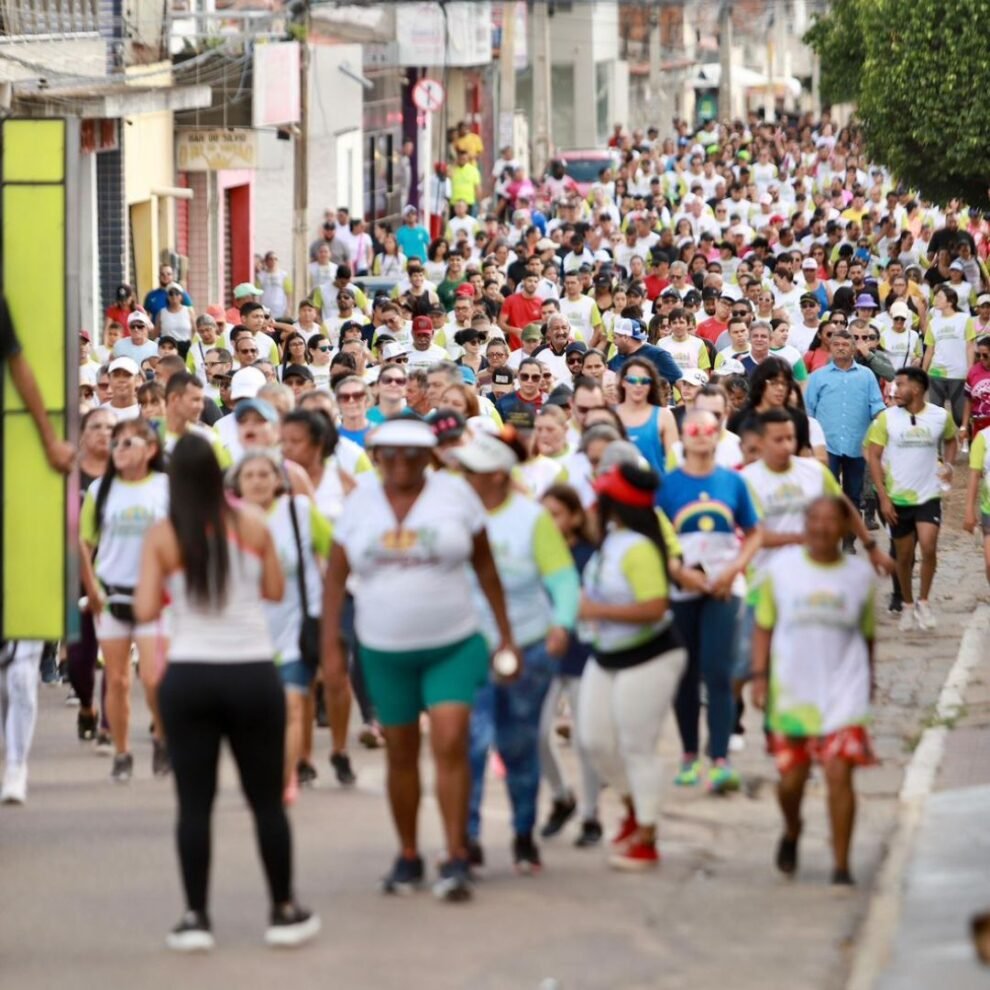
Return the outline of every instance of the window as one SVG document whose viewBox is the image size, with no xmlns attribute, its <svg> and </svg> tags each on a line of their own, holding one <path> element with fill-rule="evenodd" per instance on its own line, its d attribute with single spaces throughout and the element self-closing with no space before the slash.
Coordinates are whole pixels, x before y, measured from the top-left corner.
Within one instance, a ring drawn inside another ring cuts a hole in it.
<svg viewBox="0 0 990 990">
<path fill-rule="evenodd" d="M 44 0 L 0 0 L 0 34 L 11 36 L 38 35 L 59 35 L 97 32 L 99 28 L 99 0 L 62 0 L 58 3 L 51 3 Z"/>
</svg>

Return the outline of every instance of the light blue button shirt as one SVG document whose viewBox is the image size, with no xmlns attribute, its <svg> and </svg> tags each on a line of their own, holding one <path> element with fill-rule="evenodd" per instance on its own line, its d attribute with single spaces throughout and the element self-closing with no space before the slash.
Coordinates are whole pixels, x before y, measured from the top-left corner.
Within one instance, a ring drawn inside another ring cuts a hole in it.
<svg viewBox="0 0 990 990">
<path fill-rule="evenodd" d="M 850 457 L 863 457 L 863 445 L 870 423 L 885 407 L 875 375 L 867 368 L 856 363 L 846 370 L 840 368 L 831 360 L 826 366 L 813 373 L 809 378 L 805 401 L 807 412 L 820 422 L 826 438 L 826 446 L 829 453 Z"/>
</svg>

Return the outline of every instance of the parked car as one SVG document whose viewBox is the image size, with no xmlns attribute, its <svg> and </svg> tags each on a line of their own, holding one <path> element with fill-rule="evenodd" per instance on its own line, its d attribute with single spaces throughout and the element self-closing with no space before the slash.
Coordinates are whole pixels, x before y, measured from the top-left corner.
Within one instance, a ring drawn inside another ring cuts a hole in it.
<svg viewBox="0 0 990 990">
<path fill-rule="evenodd" d="M 574 181 L 581 196 L 587 196 L 592 184 L 598 181 L 600 171 L 607 167 L 615 167 L 615 157 L 613 152 L 607 149 L 580 149 L 559 152 L 555 157 L 563 163 L 565 172 Z"/>
</svg>

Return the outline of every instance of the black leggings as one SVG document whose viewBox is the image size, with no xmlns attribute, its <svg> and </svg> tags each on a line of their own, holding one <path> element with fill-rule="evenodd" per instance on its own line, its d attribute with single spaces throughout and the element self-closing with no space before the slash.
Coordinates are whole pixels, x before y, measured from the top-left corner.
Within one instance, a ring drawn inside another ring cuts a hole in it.
<svg viewBox="0 0 990 990">
<path fill-rule="evenodd" d="M 171 662 L 159 687 L 159 703 L 175 780 L 178 799 L 177 843 L 188 910 L 206 911 L 211 846 L 211 813 L 216 791 L 220 742 L 227 737 L 238 769 L 242 789 L 254 816 L 257 839 L 273 905 L 291 902 L 292 849 L 289 824 L 282 804 L 286 713 L 283 686 L 272 662 L 222 663 Z"/>
</svg>

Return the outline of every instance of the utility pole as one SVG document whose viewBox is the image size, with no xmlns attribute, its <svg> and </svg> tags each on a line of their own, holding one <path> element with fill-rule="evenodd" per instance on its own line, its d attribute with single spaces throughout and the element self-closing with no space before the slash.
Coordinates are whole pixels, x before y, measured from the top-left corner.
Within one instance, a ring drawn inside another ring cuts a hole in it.
<svg viewBox="0 0 990 990">
<path fill-rule="evenodd" d="M 533 157 L 530 167 L 530 174 L 535 177 L 541 177 L 552 154 L 551 73 L 551 64 L 548 3 L 536 3 L 533 7 L 533 35 L 534 41 L 533 64 L 533 89 L 535 138 L 532 143 Z"/>
<path fill-rule="evenodd" d="M 300 119 L 295 134 L 294 146 L 293 231 L 292 274 L 295 300 L 300 300 L 306 296 L 309 257 L 308 252 L 308 143 L 309 61 L 308 40 L 310 25 L 310 10 L 307 2 L 301 14 L 302 29 L 299 36 L 300 53 Z M 294 311 L 294 300 L 290 300 Z"/>
<path fill-rule="evenodd" d="M 505 0 L 502 5 L 502 32 L 499 58 L 500 62 L 499 110 L 498 143 L 500 148 L 508 145 L 514 147 L 514 116 L 516 100 L 515 55 L 516 0 Z"/>
<path fill-rule="evenodd" d="M 722 121 L 731 121 L 733 117 L 732 91 L 732 49 L 733 37 L 732 14 L 730 0 L 723 0 L 719 13 L 719 42 L 720 76 L 718 100 L 719 104 L 719 116 Z"/>
<path fill-rule="evenodd" d="M 648 12 L 650 29 L 649 36 L 649 70 L 650 110 L 651 120 L 647 122 L 654 124 L 660 129 L 662 134 L 666 134 L 666 123 L 661 119 L 663 104 L 661 90 L 661 39 L 660 12 L 659 8 L 653 8 Z"/>
</svg>

